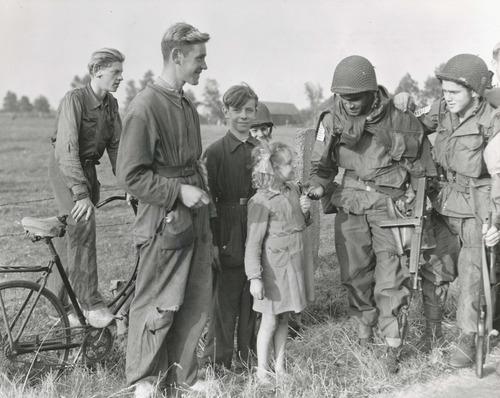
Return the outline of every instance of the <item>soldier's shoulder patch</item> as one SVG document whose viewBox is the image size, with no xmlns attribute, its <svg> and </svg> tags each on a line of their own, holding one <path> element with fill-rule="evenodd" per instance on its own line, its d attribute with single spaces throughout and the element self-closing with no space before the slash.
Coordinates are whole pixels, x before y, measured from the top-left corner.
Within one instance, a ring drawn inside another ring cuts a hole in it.
<svg viewBox="0 0 500 398">
<path fill-rule="evenodd" d="M 417 109 L 414 113 L 414 114 L 416 117 L 420 117 L 421 116 L 429 113 L 431 109 L 431 105 L 427 105 L 429 106 L 422 107 Z"/>
<path fill-rule="evenodd" d="M 320 123 L 316 137 L 316 140 L 319 141 L 324 142 L 326 134 L 326 130 L 324 126 Z"/>
</svg>

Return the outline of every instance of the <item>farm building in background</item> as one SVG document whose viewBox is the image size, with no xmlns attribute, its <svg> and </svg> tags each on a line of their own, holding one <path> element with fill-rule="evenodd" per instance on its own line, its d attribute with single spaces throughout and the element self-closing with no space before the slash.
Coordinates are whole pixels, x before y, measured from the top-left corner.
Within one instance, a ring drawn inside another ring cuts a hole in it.
<svg viewBox="0 0 500 398">
<path fill-rule="evenodd" d="M 274 125 L 296 125 L 301 123 L 299 111 L 295 105 L 291 103 L 278 102 L 274 102 L 262 101 L 268 108 L 271 114 Z"/>
</svg>

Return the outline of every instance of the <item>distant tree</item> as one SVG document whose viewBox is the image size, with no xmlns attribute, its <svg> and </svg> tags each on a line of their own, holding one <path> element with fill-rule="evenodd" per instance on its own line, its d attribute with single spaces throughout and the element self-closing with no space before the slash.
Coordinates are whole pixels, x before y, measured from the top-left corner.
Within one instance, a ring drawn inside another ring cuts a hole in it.
<svg viewBox="0 0 500 398">
<path fill-rule="evenodd" d="M 218 84 L 216 80 L 208 78 L 206 81 L 203 93 L 203 104 L 206 108 L 207 112 L 207 116 L 209 123 L 216 123 L 224 120 L 224 115 L 222 109 L 223 103 L 222 105 L 221 96 Z"/>
<path fill-rule="evenodd" d="M 395 90 L 395 94 L 402 92 L 406 92 L 412 95 L 416 100 L 419 96 L 420 92 L 417 81 L 413 79 L 409 73 L 406 73 L 401 79 L 398 85 Z"/>
<path fill-rule="evenodd" d="M 29 113 L 33 111 L 33 106 L 27 96 L 22 96 L 19 101 L 18 106 L 20 112 Z"/>
<path fill-rule="evenodd" d="M 149 71 L 146 71 L 143 77 L 139 82 L 140 86 L 140 90 L 144 89 L 147 85 L 148 83 L 152 83 L 154 80 L 154 72 L 151 70 L 147 70 Z"/>
<path fill-rule="evenodd" d="M 308 122 L 312 122 L 316 117 L 319 111 L 320 106 L 323 101 L 323 92 L 322 88 L 318 83 L 306 82 L 304 85 L 306 95 L 309 103 L 309 107 L 301 110 L 300 112 L 301 120 Z"/>
<path fill-rule="evenodd" d="M 34 110 L 39 113 L 42 114 L 49 114 L 50 112 L 50 105 L 48 100 L 45 96 L 41 95 L 35 99 L 33 103 Z"/>
<path fill-rule="evenodd" d="M 425 106 L 430 104 L 436 99 L 440 98 L 442 92 L 440 83 L 438 79 L 434 76 L 428 76 L 424 83 L 423 89 L 421 93 L 421 105 Z M 435 68 L 434 72 L 435 74 L 441 71 L 446 63 L 442 63 Z"/>
<path fill-rule="evenodd" d="M 77 75 L 75 75 L 72 82 L 71 83 L 71 87 L 74 88 L 84 87 L 85 86 L 90 82 L 91 78 L 89 74 L 85 74 L 85 75 L 81 77 Z"/>
<path fill-rule="evenodd" d="M 3 110 L 6 112 L 18 112 L 19 108 L 18 99 L 17 101 L 17 96 L 14 92 L 8 91 L 7 92 L 3 101 Z"/>
<path fill-rule="evenodd" d="M 314 114 L 317 111 L 319 106 L 323 100 L 323 92 L 322 88 L 318 83 L 306 82 L 305 85 L 305 90 L 307 98 L 309 102 L 310 107 Z"/>
<path fill-rule="evenodd" d="M 139 90 L 137 89 L 136 84 L 134 80 L 128 80 L 126 84 L 125 91 L 126 91 L 125 106 L 125 110 L 127 109 L 129 105 L 132 100 L 137 94 Z"/>
</svg>

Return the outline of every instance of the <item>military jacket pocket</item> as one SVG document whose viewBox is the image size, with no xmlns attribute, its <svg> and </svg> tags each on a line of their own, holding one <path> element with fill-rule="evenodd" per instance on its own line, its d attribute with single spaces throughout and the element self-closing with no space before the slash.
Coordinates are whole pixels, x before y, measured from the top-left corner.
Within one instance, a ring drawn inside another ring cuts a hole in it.
<svg viewBox="0 0 500 398">
<path fill-rule="evenodd" d="M 392 131 L 392 142 L 390 151 L 390 155 L 393 160 L 399 161 L 403 157 L 412 159 L 417 157 L 419 150 L 421 144 L 422 134 L 418 132 L 406 132 Z"/>
<path fill-rule="evenodd" d="M 461 174 L 471 177 L 479 177 L 482 173 L 484 169 L 483 152 L 483 144 L 484 140 L 481 134 L 472 134 L 460 136 L 454 138 L 455 144 L 450 149 L 449 147 L 451 161 L 450 165 L 452 169 Z"/>
<path fill-rule="evenodd" d="M 83 115 L 81 123 L 82 125 L 80 131 L 80 138 L 79 136 L 80 145 L 85 147 L 93 145 L 96 138 L 97 133 L 98 123 L 99 116 L 97 112 L 93 111 L 89 111 L 88 113 Z"/>
<path fill-rule="evenodd" d="M 175 209 L 168 213 L 163 219 L 160 225 L 159 238 L 161 241 L 161 249 L 172 250 L 177 249 L 191 245 L 194 241 L 194 231 L 192 217 L 190 210 L 182 204 L 178 203 Z"/>
</svg>

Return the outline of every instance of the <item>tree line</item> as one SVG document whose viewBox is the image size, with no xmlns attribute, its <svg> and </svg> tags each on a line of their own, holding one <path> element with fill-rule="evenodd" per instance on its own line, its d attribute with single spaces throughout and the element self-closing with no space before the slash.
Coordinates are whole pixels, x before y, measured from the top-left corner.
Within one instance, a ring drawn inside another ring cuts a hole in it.
<svg viewBox="0 0 500 398">
<path fill-rule="evenodd" d="M 222 98 L 217 79 L 207 78 L 202 93 L 202 99 L 198 100 L 192 90 L 188 89 L 184 91 L 185 96 L 189 98 L 199 111 L 202 124 L 221 124 L 224 120 L 224 115 L 222 111 Z M 425 80 L 422 90 L 417 82 L 408 72 L 401 79 L 394 93 L 407 92 L 413 97 L 415 107 L 426 106 L 441 95 L 440 81 L 431 75 Z M 31 114 L 36 113 L 40 115 L 50 114 L 51 109 L 48 99 L 41 94 L 31 102 L 27 96 L 23 95 L 19 99 L 14 92 L 8 91 L 3 100 L 3 111 L 11 113 Z M 309 123 L 314 121 L 320 111 L 328 107 L 331 103 L 333 97 L 324 98 L 322 87 L 317 83 L 308 81 L 304 85 L 304 92 L 308 101 L 308 106 L 300 110 L 300 118 L 303 123 Z M 151 82 L 153 82 L 155 74 L 151 69 L 144 73 L 142 78 L 137 80 L 131 79 L 125 82 L 126 97 L 123 109 L 125 111 L 133 98 Z M 90 82 L 90 76 L 86 74 L 82 76 L 75 75 L 70 84 L 71 88 L 83 87 Z M 440 71 L 444 64 L 435 67 L 435 72 Z"/>
<path fill-rule="evenodd" d="M 31 102 L 27 96 L 23 95 L 18 99 L 16 93 L 8 90 L 3 100 L 3 106 L 2 111 L 15 114 L 21 113 L 26 114 L 37 113 L 42 115 L 46 115 L 50 114 L 51 110 L 50 105 L 48 100 L 45 96 L 41 95 L 37 97 Z"/>
</svg>

